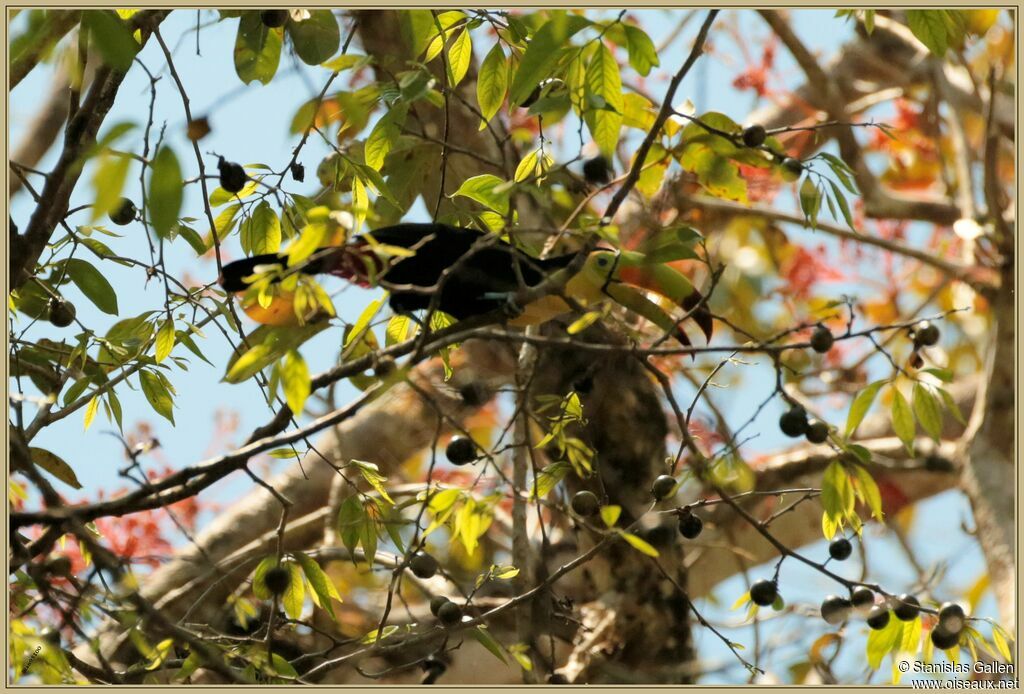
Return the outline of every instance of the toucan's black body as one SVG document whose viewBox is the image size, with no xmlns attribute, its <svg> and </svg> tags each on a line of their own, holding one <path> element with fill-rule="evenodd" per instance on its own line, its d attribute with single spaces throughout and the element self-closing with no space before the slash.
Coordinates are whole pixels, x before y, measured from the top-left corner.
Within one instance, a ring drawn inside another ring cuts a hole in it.
<svg viewBox="0 0 1024 694">
<path fill-rule="evenodd" d="M 406 313 L 430 307 L 435 287 L 441 286 L 441 295 L 437 308 L 460 320 L 507 306 L 508 296 L 521 288 L 521 282 L 528 286 L 538 285 L 549 273 L 569 265 L 575 254 L 563 255 L 541 260 L 534 258 L 506 243 L 477 230 L 434 223 L 403 223 L 368 232 L 378 244 L 414 250 L 415 255 L 407 258 L 392 258 L 376 281 L 390 291 L 390 305 L 395 312 Z M 370 242 L 362 235 L 351 240 L 343 247 L 323 249 L 301 268 L 307 274 L 331 273 L 352 279 L 352 273 L 365 268 L 352 266 L 352 251 L 372 255 Z M 251 275 L 257 266 L 285 262 L 285 255 L 266 254 L 236 261 L 224 266 L 221 283 L 226 291 L 243 291 L 247 286 L 243 279 Z"/>
</svg>

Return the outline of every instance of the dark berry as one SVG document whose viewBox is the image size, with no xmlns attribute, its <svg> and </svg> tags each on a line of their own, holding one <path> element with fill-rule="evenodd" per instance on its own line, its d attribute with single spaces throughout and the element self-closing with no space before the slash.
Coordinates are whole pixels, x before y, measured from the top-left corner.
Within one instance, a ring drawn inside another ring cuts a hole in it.
<svg viewBox="0 0 1024 694">
<path fill-rule="evenodd" d="M 226 191 L 230 193 L 238 193 L 243 189 L 248 179 L 243 167 L 236 163 L 227 161 L 223 157 L 219 157 L 218 166 L 220 177 L 220 186 Z"/>
<path fill-rule="evenodd" d="M 693 513 L 690 513 L 681 517 L 679 521 L 679 531 L 682 536 L 687 539 L 694 539 L 699 536 L 703 528 L 703 521 L 699 516 Z"/>
<path fill-rule="evenodd" d="M 264 576 L 264 583 L 267 589 L 274 595 L 281 595 L 287 590 L 291 582 L 291 572 L 285 567 L 277 566 L 268 570 Z"/>
<path fill-rule="evenodd" d="M 669 497 L 674 491 L 676 487 L 676 481 L 671 475 L 659 475 L 654 481 L 652 485 L 651 492 L 655 499 L 659 501 Z"/>
<path fill-rule="evenodd" d="M 939 340 L 940 334 L 938 327 L 927 321 L 923 321 L 915 326 L 913 340 L 916 348 L 925 347 L 936 345 Z"/>
<path fill-rule="evenodd" d="M 838 561 L 845 561 L 852 553 L 852 544 L 847 538 L 841 537 L 832 541 L 829 546 L 829 553 L 832 558 Z"/>
<path fill-rule="evenodd" d="M 779 426 L 781 431 L 788 436 L 794 438 L 804 435 L 808 426 L 808 422 L 806 412 L 802 407 L 796 406 L 784 413 L 779 420 Z"/>
<path fill-rule="evenodd" d="M 445 451 L 447 459 L 452 463 L 456 465 L 464 465 L 472 462 L 479 457 L 478 451 L 476 446 L 472 439 L 462 436 L 454 436 L 447 446 Z"/>
<path fill-rule="evenodd" d="M 443 605 L 447 603 L 451 602 L 447 597 L 443 596 L 436 596 L 430 600 L 430 610 L 433 615 L 437 616 L 438 612 Z"/>
<path fill-rule="evenodd" d="M 596 514 L 600 508 L 600 503 L 596 495 L 592 492 L 584 490 L 576 493 L 573 497 L 571 503 L 572 510 L 579 515 L 586 517 Z"/>
<path fill-rule="evenodd" d="M 931 640 L 935 647 L 941 650 L 947 650 L 958 645 L 960 640 L 960 633 L 952 633 L 941 628 L 941 626 L 938 626 L 931 631 Z"/>
<path fill-rule="evenodd" d="M 583 166 L 583 172 L 585 180 L 589 183 L 594 184 L 607 184 L 611 179 L 611 167 L 609 161 L 603 156 L 598 156 L 584 161 Z"/>
<path fill-rule="evenodd" d="M 883 605 L 877 605 L 870 610 L 866 620 L 869 627 L 874 630 L 880 630 L 886 627 L 890 620 L 890 614 L 888 609 Z"/>
<path fill-rule="evenodd" d="M 862 610 L 874 606 L 875 596 L 873 591 L 864 587 L 859 587 L 853 591 L 851 598 L 851 602 L 855 609 Z"/>
<path fill-rule="evenodd" d="M 442 624 L 449 626 L 460 623 L 462 619 L 462 610 L 458 605 L 450 601 L 439 608 L 437 615 Z"/>
<path fill-rule="evenodd" d="M 59 645 L 61 640 L 59 630 L 49 627 L 44 627 L 39 633 L 40 638 L 46 641 L 52 645 Z"/>
<path fill-rule="evenodd" d="M 410 560 L 409 565 L 414 575 L 422 579 L 428 579 L 435 575 L 438 569 L 438 564 L 435 558 L 428 554 L 423 552 L 417 552 Z"/>
<path fill-rule="evenodd" d="M 305 174 L 305 167 L 300 163 L 296 162 L 290 165 L 290 172 L 293 179 L 297 182 L 303 182 Z"/>
<path fill-rule="evenodd" d="M 809 423 L 805 435 L 807 441 L 817 444 L 825 443 L 828 439 L 829 429 L 827 423 L 818 420 Z"/>
<path fill-rule="evenodd" d="M 57 299 L 51 299 L 49 303 L 49 322 L 56 327 L 67 327 L 75 320 L 76 314 L 76 310 L 73 304 L 65 300 Z"/>
<path fill-rule="evenodd" d="M 938 615 L 939 622 L 937 627 L 951 634 L 959 634 L 965 625 L 966 621 L 966 615 L 963 609 L 959 604 L 948 602 L 941 605 Z"/>
<path fill-rule="evenodd" d="M 116 208 L 107 215 L 113 223 L 120 226 L 126 225 L 134 221 L 137 215 L 137 209 L 133 201 L 127 198 L 121 198 Z"/>
<path fill-rule="evenodd" d="M 746 127 L 742 132 L 742 139 L 744 144 L 748 147 L 758 147 L 765 142 L 767 135 L 765 128 L 759 124 L 753 124 Z"/>
<path fill-rule="evenodd" d="M 282 26 L 287 22 L 289 15 L 288 10 L 266 10 L 260 12 L 260 17 L 263 24 L 268 27 L 273 28 L 278 28 Z"/>
<path fill-rule="evenodd" d="M 751 585 L 749 593 L 752 602 L 759 606 L 768 606 L 773 604 L 778 596 L 777 586 L 775 582 L 767 579 L 760 579 Z"/>
<path fill-rule="evenodd" d="M 831 349 L 834 343 L 834 337 L 829 329 L 819 325 L 812 334 L 810 340 L 811 347 L 818 353 L 826 353 Z"/>
<path fill-rule="evenodd" d="M 896 617 L 902 621 L 912 621 L 918 616 L 920 603 L 915 596 L 908 594 L 903 594 L 894 599 L 893 604 L 893 612 Z"/>
<path fill-rule="evenodd" d="M 568 680 L 564 674 L 555 672 L 557 673 L 551 673 L 547 678 L 547 684 L 552 685 L 564 685 L 568 684 Z"/>
<path fill-rule="evenodd" d="M 798 176 L 804 171 L 804 165 L 800 160 L 792 157 L 786 157 L 782 162 L 782 167 L 791 174 Z"/>
<path fill-rule="evenodd" d="M 850 600 L 834 595 L 830 595 L 822 602 L 820 610 L 822 618 L 830 625 L 837 625 L 847 620 L 852 609 L 852 604 Z"/>
</svg>

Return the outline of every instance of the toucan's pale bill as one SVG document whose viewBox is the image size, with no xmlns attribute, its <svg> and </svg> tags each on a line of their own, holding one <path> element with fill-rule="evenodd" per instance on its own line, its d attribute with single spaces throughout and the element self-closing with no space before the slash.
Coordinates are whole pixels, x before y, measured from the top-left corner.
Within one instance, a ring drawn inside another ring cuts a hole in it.
<svg viewBox="0 0 1024 694">
<path fill-rule="evenodd" d="M 679 306 L 687 309 L 693 305 L 696 290 L 687 277 L 678 271 L 666 265 L 655 263 L 646 263 L 642 261 L 643 255 L 630 253 L 630 257 L 621 258 L 614 277 L 622 282 L 654 292 L 671 300 Z"/>
</svg>

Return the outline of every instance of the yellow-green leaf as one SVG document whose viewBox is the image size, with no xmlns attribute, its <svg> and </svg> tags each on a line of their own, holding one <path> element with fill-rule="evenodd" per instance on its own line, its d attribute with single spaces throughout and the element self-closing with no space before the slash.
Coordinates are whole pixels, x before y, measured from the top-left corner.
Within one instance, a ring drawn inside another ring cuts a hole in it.
<svg viewBox="0 0 1024 694">
<path fill-rule="evenodd" d="M 940 407 L 936 397 L 930 388 L 919 383 L 915 383 L 912 392 L 912 404 L 917 420 L 928 435 L 938 443 L 941 436 L 942 428 L 942 419 Z"/>
<path fill-rule="evenodd" d="M 110 153 L 102 157 L 95 171 L 92 181 L 96 194 L 92 209 L 91 221 L 95 222 L 104 215 L 116 211 L 120 204 L 122 192 L 132 161 L 129 157 L 114 153 Z"/>
<path fill-rule="evenodd" d="M 853 401 L 848 415 L 845 434 L 846 438 L 852 435 L 861 422 L 873 403 L 881 387 L 886 382 L 880 380 L 870 384 L 860 391 Z"/>
<path fill-rule="evenodd" d="M 628 532 L 622 532 L 621 535 L 626 542 L 645 555 L 656 558 L 660 556 L 658 550 L 641 538 Z"/>
<path fill-rule="evenodd" d="M 500 42 L 496 42 L 482 63 L 478 76 L 476 84 L 478 104 L 484 120 L 481 129 L 490 121 L 500 108 L 505 96 L 508 86 L 508 64 Z"/>
<path fill-rule="evenodd" d="M 66 484 L 76 489 L 81 489 L 81 484 L 72 468 L 60 457 L 46 449 L 31 446 L 30 453 L 32 462 Z M 99 399 L 94 397 L 90 402 L 90 406 Z M 94 413 L 97 408 L 93 407 Z"/>
<path fill-rule="evenodd" d="M 622 508 L 617 505 L 607 505 L 600 508 L 600 517 L 607 527 L 613 527 L 621 515 Z"/>
<path fill-rule="evenodd" d="M 287 615 L 293 619 L 298 619 L 301 617 L 303 605 L 305 597 L 305 585 L 302 572 L 298 564 L 294 562 L 286 562 L 281 565 L 289 570 L 291 578 L 287 588 L 282 597 L 282 604 Z"/>
<path fill-rule="evenodd" d="M 152 163 L 149 184 L 148 211 L 154 231 L 162 238 L 167 237 L 173 227 L 177 223 L 183 200 L 184 186 L 181 168 L 177 158 L 172 149 L 164 145 L 157 153 Z"/>
<path fill-rule="evenodd" d="M 334 584 L 316 561 L 301 552 L 296 551 L 294 554 L 313 590 L 319 606 L 327 611 L 332 619 L 336 619 L 331 599 L 341 602 L 341 597 Z"/>
<path fill-rule="evenodd" d="M 86 406 L 84 414 L 84 430 L 88 430 L 98 410 L 100 399 L 98 396 L 94 396 Z"/>
<path fill-rule="evenodd" d="M 448 77 L 450 86 L 455 87 L 460 83 L 467 73 L 472 57 L 472 44 L 469 30 L 462 30 L 449 47 L 447 56 L 448 68 Z"/>
<path fill-rule="evenodd" d="M 157 333 L 155 340 L 155 359 L 157 363 L 162 362 L 171 352 L 175 344 L 176 336 L 173 319 L 166 319 L 161 326 Z"/>
<path fill-rule="evenodd" d="M 913 444 L 915 433 L 915 426 L 914 417 L 909 404 L 897 387 L 893 386 L 893 400 L 891 408 L 891 418 L 894 432 L 907 448 L 908 453 L 913 454 Z"/>
<path fill-rule="evenodd" d="M 589 130 L 602 153 L 609 158 L 613 155 L 619 140 L 619 133 L 622 125 L 624 107 L 621 78 L 618 64 L 610 50 L 603 43 L 599 43 L 598 48 L 587 67 L 586 76 L 586 95 L 589 102 L 584 115 Z"/>
</svg>

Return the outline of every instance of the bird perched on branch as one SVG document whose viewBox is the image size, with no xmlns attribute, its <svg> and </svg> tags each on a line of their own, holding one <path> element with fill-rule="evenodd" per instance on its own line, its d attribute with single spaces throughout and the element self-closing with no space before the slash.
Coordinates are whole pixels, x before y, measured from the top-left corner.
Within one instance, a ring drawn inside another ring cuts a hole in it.
<svg viewBox="0 0 1024 694">
<path fill-rule="evenodd" d="M 657 325 L 688 347 L 692 342 L 671 316 L 639 290 L 654 291 L 689 312 L 707 340 L 713 333 L 712 317 L 702 302 L 703 297 L 684 274 L 639 252 L 597 249 L 589 253 L 578 272 L 559 277 L 556 273 L 571 273 L 575 252 L 542 259 L 531 256 L 490 233 L 438 223 L 403 223 L 362 234 L 339 246 L 323 248 L 288 271 L 286 254 L 263 254 L 225 264 L 219 282 L 228 292 L 246 292 L 266 273 L 277 281 L 291 273 L 336 275 L 360 286 L 380 286 L 390 291 L 390 308 L 401 314 L 433 308 L 460 320 L 505 309 L 511 326 L 538 325 L 573 310 L 562 295 L 586 306 L 609 298 Z M 248 300 L 242 304 L 248 315 L 259 323 L 285 326 L 301 322 L 287 292 L 280 293 L 275 302 Z M 518 307 L 514 305 L 515 296 L 523 289 L 536 287 L 549 277 L 565 288 Z"/>
</svg>

